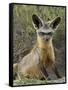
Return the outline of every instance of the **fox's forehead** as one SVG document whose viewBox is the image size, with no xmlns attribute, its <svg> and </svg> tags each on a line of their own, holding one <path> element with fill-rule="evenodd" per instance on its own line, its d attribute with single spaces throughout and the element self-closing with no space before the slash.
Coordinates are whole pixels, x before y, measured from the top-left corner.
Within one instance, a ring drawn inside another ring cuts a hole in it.
<svg viewBox="0 0 68 90">
<path fill-rule="evenodd" d="M 37 31 L 42 32 L 47 32 L 45 33 L 49 32 L 53 32 L 53 29 L 52 31 L 51 26 L 50 28 L 48 24 L 45 24 Z"/>
<path fill-rule="evenodd" d="M 48 23 L 43 23 L 42 27 L 38 29 L 49 29 L 50 27 Z"/>
</svg>

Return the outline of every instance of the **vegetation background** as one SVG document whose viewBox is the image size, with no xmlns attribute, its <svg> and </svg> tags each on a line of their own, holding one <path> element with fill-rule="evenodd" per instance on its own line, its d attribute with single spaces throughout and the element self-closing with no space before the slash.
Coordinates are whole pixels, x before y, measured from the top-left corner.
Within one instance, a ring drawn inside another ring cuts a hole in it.
<svg viewBox="0 0 68 90">
<path fill-rule="evenodd" d="M 33 46 L 36 41 L 36 32 L 34 28 L 33 29 L 32 20 L 32 15 L 35 14 L 39 16 L 44 20 L 42 21 L 48 21 L 53 19 L 58 16 L 62 17 L 62 19 L 57 31 L 56 32 L 53 37 L 53 42 L 55 50 L 56 60 L 56 64 L 58 68 L 61 75 L 61 76 L 65 76 L 65 31 L 66 33 L 65 28 L 65 7 L 48 6 L 32 5 L 24 5 L 14 4 L 13 9 L 13 58 L 14 56 L 13 60 L 14 64 L 15 62 L 19 62 L 23 57 L 24 56 L 31 50 Z M 24 80 L 26 84 L 29 80 L 28 81 L 26 80 L 27 81 Z M 37 83 L 40 83 L 40 81 L 38 82 L 37 80 Z M 33 83 L 33 81 L 30 82 Z"/>
</svg>

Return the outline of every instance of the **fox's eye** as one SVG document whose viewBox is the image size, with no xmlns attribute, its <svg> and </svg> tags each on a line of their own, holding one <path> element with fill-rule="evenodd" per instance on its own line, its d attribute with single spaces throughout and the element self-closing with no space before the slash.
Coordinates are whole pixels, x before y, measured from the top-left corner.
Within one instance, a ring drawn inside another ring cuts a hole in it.
<svg viewBox="0 0 68 90">
<path fill-rule="evenodd" d="M 52 32 L 45 33 L 43 32 L 39 32 L 39 35 L 43 36 L 46 35 L 52 35 Z"/>
<path fill-rule="evenodd" d="M 46 34 L 43 32 L 39 32 L 39 35 L 44 36 Z"/>
<path fill-rule="evenodd" d="M 52 35 L 52 32 L 48 32 L 50 33 L 47 33 L 47 35 Z"/>
</svg>

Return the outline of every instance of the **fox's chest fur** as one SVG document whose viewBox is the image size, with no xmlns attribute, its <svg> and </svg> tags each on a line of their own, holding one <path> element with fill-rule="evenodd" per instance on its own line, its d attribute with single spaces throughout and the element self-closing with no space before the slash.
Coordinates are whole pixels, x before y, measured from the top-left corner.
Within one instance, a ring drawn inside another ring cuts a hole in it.
<svg viewBox="0 0 68 90">
<path fill-rule="evenodd" d="M 52 38 L 50 41 L 46 42 L 42 40 L 42 39 L 38 37 L 38 45 L 40 53 L 39 51 L 40 56 L 39 54 L 41 62 L 46 65 L 46 67 L 51 65 L 55 60 L 54 50 L 53 47 L 52 42 Z"/>
<path fill-rule="evenodd" d="M 39 57 L 40 55 L 40 60 L 42 63 L 43 64 L 47 67 L 51 66 L 52 64 L 55 60 L 54 52 L 52 47 L 49 47 L 49 49 L 41 49 L 40 52 Z"/>
</svg>

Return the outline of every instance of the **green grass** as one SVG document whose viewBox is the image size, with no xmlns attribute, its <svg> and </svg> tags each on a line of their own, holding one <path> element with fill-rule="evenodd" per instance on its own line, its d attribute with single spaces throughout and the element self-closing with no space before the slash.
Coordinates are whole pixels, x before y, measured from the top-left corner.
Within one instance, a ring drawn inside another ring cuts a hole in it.
<svg viewBox="0 0 68 90">
<path fill-rule="evenodd" d="M 63 76 L 63 78 L 55 80 L 41 80 L 33 79 L 29 79 L 25 78 L 21 80 L 14 80 L 13 82 L 14 87 L 15 86 L 28 85 L 35 85 L 42 84 L 46 84 L 59 83 L 64 83 L 65 82 L 65 78 Z"/>
<path fill-rule="evenodd" d="M 42 80 L 32 79 L 28 79 L 26 78 L 22 80 L 14 80 L 13 84 L 14 82 L 14 86 L 21 85 L 26 85 L 39 84 L 46 84 L 46 80 Z"/>
</svg>

